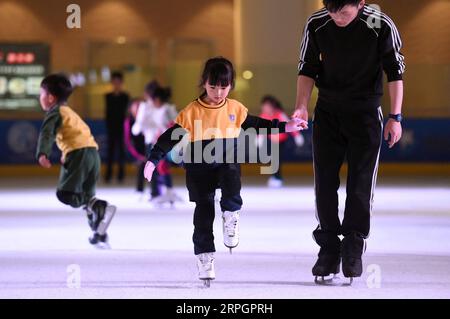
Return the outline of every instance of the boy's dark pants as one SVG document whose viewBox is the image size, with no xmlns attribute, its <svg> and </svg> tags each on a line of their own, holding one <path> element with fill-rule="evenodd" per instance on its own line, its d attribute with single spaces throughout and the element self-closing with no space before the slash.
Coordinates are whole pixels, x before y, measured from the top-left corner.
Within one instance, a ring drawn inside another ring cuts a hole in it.
<svg viewBox="0 0 450 319">
<path fill-rule="evenodd" d="M 316 108 L 313 123 L 313 147 L 317 217 L 320 224 L 313 234 L 316 241 L 321 247 L 321 254 L 334 254 L 339 252 L 340 241 L 337 236 L 341 234 L 350 238 L 356 234 L 361 241 L 369 235 L 373 195 L 376 182 L 383 126 L 383 119 L 381 109 L 375 107 L 365 110 L 357 110 L 353 112 L 333 111 L 322 109 L 319 104 Z M 338 191 L 340 184 L 339 171 L 346 157 L 348 162 L 347 195 L 343 220 L 341 224 L 338 214 Z"/>
<path fill-rule="evenodd" d="M 86 205 L 95 194 L 96 184 L 99 177 L 100 167 L 100 158 L 96 148 L 81 148 L 68 153 L 64 163 L 61 167 L 59 180 L 56 194 L 58 199 L 63 203 L 72 207 L 77 208 Z"/>
<path fill-rule="evenodd" d="M 222 197 L 220 201 L 221 210 L 234 212 L 240 210 L 242 206 L 242 199 L 240 195 L 241 186 L 240 173 L 240 164 L 199 164 L 194 168 L 186 168 L 186 182 L 189 193 L 189 200 L 196 203 L 193 222 L 194 226 L 193 243 L 194 241 L 194 252 L 196 255 L 208 252 L 215 252 L 213 229 L 213 225 L 215 216 L 215 203 L 214 199 L 216 189 L 220 188 L 222 192 Z"/>
</svg>

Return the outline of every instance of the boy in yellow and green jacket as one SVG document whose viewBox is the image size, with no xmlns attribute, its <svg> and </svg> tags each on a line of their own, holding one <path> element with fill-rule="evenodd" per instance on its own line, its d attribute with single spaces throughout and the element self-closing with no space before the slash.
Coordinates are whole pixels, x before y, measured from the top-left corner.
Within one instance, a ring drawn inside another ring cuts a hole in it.
<svg viewBox="0 0 450 319">
<path fill-rule="evenodd" d="M 51 168 L 49 159 L 54 141 L 62 152 L 60 175 L 56 195 L 60 202 L 75 208 L 83 207 L 87 211 L 88 222 L 94 233 L 88 242 L 100 248 L 108 248 L 108 237 L 106 231 L 116 211 L 116 207 L 103 200 L 97 199 L 94 194 L 100 170 L 100 158 L 98 152 L 98 146 L 87 125 L 66 103 L 73 90 L 70 82 L 64 75 L 55 74 L 45 77 L 41 84 L 40 99 L 41 107 L 46 113 L 40 132 L 36 154 L 37 159 L 40 165 L 46 168 Z"/>
</svg>

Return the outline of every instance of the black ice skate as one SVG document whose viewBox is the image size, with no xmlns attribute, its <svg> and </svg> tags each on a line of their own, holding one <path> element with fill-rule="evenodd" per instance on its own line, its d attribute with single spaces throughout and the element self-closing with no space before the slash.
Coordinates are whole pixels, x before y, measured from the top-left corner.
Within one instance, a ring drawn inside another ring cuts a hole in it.
<svg viewBox="0 0 450 319">
<path fill-rule="evenodd" d="M 88 221 L 91 227 L 91 229 L 101 235 L 105 234 L 114 216 L 116 211 L 116 206 L 110 205 L 106 201 L 98 199 L 94 197 L 89 202 L 87 207 L 88 211 Z"/>
<path fill-rule="evenodd" d="M 350 278 L 350 286 L 353 282 L 353 278 L 361 277 L 363 269 L 362 262 L 362 255 L 365 249 L 365 243 L 364 238 L 360 235 L 356 233 L 352 233 L 344 237 L 342 244 L 342 269 L 343 273 L 346 278 Z"/>
<path fill-rule="evenodd" d="M 361 258 L 357 258 L 347 257 L 348 258 L 343 258 L 342 265 L 342 267 L 343 273 L 346 278 L 350 278 L 350 286 L 353 282 L 353 278 L 360 277 L 361 277 L 362 273 L 362 260 Z"/>
<path fill-rule="evenodd" d="M 110 249 L 110 246 L 108 240 L 108 236 L 107 234 L 101 235 L 95 232 L 94 232 L 93 236 L 89 238 L 89 240 L 90 244 L 100 249 Z"/>
<path fill-rule="evenodd" d="M 87 206 L 83 208 L 86 210 L 88 220 L 88 224 L 92 231 L 95 231 L 94 214 L 89 210 Z"/>
<path fill-rule="evenodd" d="M 324 231 L 318 228 L 313 233 L 313 237 L 316 242 L 320 247 L 320 250 L 318 255 L 318 259 L 312 269 L 312 273 L 315 278 L 315 284 L 333 285 L 334 284 L 333 280 L 336 279 L 336 274 L 340 273 L 341 252 L 341 242 L 337 234 L 332 233 Z M 324 278 L 332 275 L 334 277 L 328 278 Z"/>
<path fill-rule="evenodd" d="M 94 233 L 92 237 L 89 240 L 89 242 L 97 247 L 102 249 L 109 248 L 107 230 L 114 216 L 116 211 L 116 207 L 103 200 L 100 200 L 94 197 L 89 202 L 87 206 L 88 218 L 88 222 L 90 226 Z"/>
<path fill-rule="evenodd" d="M 315 276 L 315 284 L 325 284 L 332 283 L 333 279 L 335 279 L 337 274 L 340 272 L 340 263 L 341 259 L 339 255 L 321 255 L 318 259 L 312 269 L 313 276 Z M 325 277 L 332 275 L 334 276 L 330 279 L 331 278 L 325 279 Z"/>
</svg>

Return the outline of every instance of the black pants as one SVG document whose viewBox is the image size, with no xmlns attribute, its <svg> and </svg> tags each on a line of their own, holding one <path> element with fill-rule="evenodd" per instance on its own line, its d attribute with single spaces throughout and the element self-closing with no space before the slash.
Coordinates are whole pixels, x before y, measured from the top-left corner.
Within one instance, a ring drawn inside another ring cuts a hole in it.
<svg viewBox="0 0 450 319">
<path fill-rule="evenodd" d="M 370 229 L 370 220 L 374 190 L 376 182 L 383 127 L 383 119 L 381 108 L 372 108 L 366 111 L 342 112 L 325 111 L 319 104 L 316 108 L 313 123 L 313 148 L 317 217 L 320 224 L 315 233 L 328 238 L 328 240 L 321 240 L 325 247 L 327 242 L 336 243 L 336 237 L 341 234 L 345 236 L 355 233 L 364 238 L 368 237 Z M 338 191 L 340 184 L 339 171 L 346 157 L 348 162 L 347 195 L 345 206 L 344 218 L 341 225 L 338 215 Z"/>
<path fill-rule="evenodd" d="M 189 200 L 196 203 L 193 220 L 194 226 L 193 243 L 194 241 L 194 252 L 196 255 L 208 252 L 215 252 L 213 229 L 213 225 L 215 216 L 215 204 L 214 200 L 216 188 L 220 188 L 222 192 L 222 197 L 220 201 L 221 210 L 234 212 L 240 210 L 242 206 L 242 199 L 240 195 L 241 185 L 239 164 L 223 164 L 216 166 L 199 164 L 204 168 L 198 169 L 186 168 L 186 183 L 189 193 Z"/>
<path fill-rule="evenodd" d="M 116 155 L 117 153 L 118 172 L 117 177 L 118 181 L 123 181 L 125 175 L 125 171 L 124 167 L 125 163 L 125 154 L 123 134 L 119 135 L 117 133 L 113 134 L 108 134 L 108 142 L 107 163 L 107 167 L 105 179 L 107 182 L 111 180 L 113 169 L 113 164 L 115 163 Z"/>
<path fill-rule="evenodd" d="M 137 165 L 136 187 L 136 190 L 139 192 L 143 192 L 145 183 L 144 171 L 146 163 L 145 160 Z"/>
<path fill-rule="evenodd" d="M 160 185 L 164 185 L 168 188 L 173 188 L 173 180 L 170 174 L 164 176 L 160 176 L 156 169 L 155 170 L 152 176 L 152 180 L 150 183 L 150 193 L 152 197 L 156 197 L 161 195 Z M 145 187 L 146 181 L 144 175 L 144 171 L 146 162 L 144 162 L 137 165 L 137 173 L 136 190 L 139 192 L 143 192 Z"/>
</svg>

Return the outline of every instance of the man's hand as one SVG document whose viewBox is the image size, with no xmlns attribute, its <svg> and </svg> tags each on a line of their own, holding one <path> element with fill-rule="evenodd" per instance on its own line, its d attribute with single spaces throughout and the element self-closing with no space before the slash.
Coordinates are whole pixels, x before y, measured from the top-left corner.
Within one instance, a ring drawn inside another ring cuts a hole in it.
<svg viewBox="0 0 450 319">
<path fill-rule="evenodd" d="M 305 106 L 301 106 L 296 109 L 293 115 L 293 118 L 297 118 L 301 119 L 305 121 L 308 121 L 308 111 L 306 107 Z"/>
<path fill-rule="evenodd" d="M 285 130 L 287 133 L 296 131 L 308 129 L 308 122 L 302 119 L 293 117 L 295 118 L 288 121 L 286 125 Z"/>
<path fill-rule="evenodd" d="M 153 173 L 156 167 L 151 161 L 147 161 L 147 162 L 144 169 L 144 177 L 150 182 L 151 182 Z"/>
<path fill-rule="evenodd" d="M 65 158 L 63 154 L 60 159 L 61 166 L 62 164 L 63 166 L 65 162 Z"/>
<path fill-rule="evenodd" d="M 47 159 L 46 155 L 40 155 L 39 159 L 39 163 L 42 167 L 47 168 L 47 169 L 51 167 L 51 162 Z"/>
<path fill-rule="evenodd" d="M 392 119 L 389 119 L 385 127 L 384 132 L 384 137 L 386 141 L 388 141 L 389 148 L 391 148 L 401 139 L 402 135 L 402 128 L 401 123 L 398 122 Z"/>
</svg>

